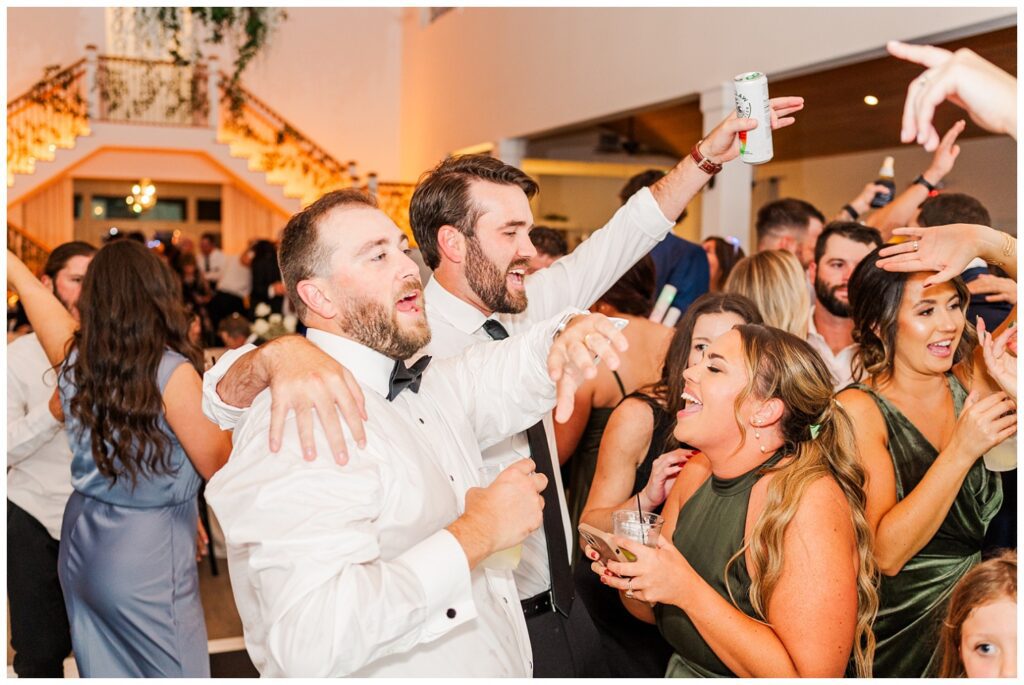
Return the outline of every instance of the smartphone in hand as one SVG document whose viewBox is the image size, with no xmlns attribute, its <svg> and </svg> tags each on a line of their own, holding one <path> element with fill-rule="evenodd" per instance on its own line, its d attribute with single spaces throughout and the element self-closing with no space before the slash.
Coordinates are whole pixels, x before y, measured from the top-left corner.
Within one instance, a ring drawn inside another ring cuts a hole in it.
<svg viewBox="0 0 1024 685">
<path fill-rule="evenodd" d="M 601 562 L 605 564 L 612 560 L 622 562 L 627 562 L 631 560 L 627 557 L 627 552 L 616 545 L 612 541 L 612 534 L 608 533 L 586 523 L 579 523 L 578 530 L 583 541 L 599 553 Z"/>
</svg>

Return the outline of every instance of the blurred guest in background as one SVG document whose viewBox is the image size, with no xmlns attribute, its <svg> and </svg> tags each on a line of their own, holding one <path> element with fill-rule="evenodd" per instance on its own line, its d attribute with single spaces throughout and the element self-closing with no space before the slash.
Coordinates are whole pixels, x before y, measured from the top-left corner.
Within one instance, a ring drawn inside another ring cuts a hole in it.
<svg viewBox="0 0 1024 685">
<path fill-rule="evenodd" d="M 655 275 L 655 284 L 652 302 L 657 298 L 666 284 L 671 284 L 678 290 L 671 305 L 684 312 L 696 298 L 708 291 L 709 285 L 709 273 L 708 258 L 700 246 L 679 237 L 670 232 L 649 254 L 654 261 Z M 651 186 L 665 176 L 664 172 L 653 168 L 632 177 L 621 190 L 619 195 L 620 203 L 625 204 L 639 189 Z M 686 218 L 688 212 L 684 209 L 677 217 L 668 217 L 678 224 Z"/>
<path fill-rule="evenodd" d="M 272 313 L 283 313 L 285 297 L 285 289 L 278 264 L 276 244 L 269 240 L 258 240 L 251 248 L 252 257 L 251 266 L 252 281 L 249 307 L 249 311 L 252 316 L 260 303 L 268 305 Z"/>
<path fill-rule="evenodd" d="M 210 232 L 202 233 L 199 245 L 199 262 L 204 277 L 213 289 L 216 289 L 224 268 L 225 256 L 220 247 L 220 235 Z"/>
<path fill-rule="evenodd" d="M 798 257 L 801 267 L 806 267 L 812 259 L 817 238 L 823 229 L 826 220 L 823 214 L 811 204 L 803 200 L 792 198 L 785 198 L 765 204 L 757 212 L 755 226 L 757 241 L 757 251 L 780 250 L 788 251 Z"/>
<path fill-rule="evenodd" d="M 63 677 L 63 661 L 71 653 L 71 636 L 57 569 L 62 516 L 72 490 L 70 472 L 72 455 L 63 426 L 64 414 L 56 391 L 57 377 L 36 334 L 22 336 L 7 347 L 7 589 L 14 671 L 20 678 L 41 677 Z M 79 319 L 78 303 L 83 279 L 96 249 L 87 243 L 75 241 L 58 246 L 50 253 L 40 279 L 75 320 Z"/>
<path fill-rule="evenodd" d="M 713 236 L 703 240 L 702 246 L 706 254 L 709 266 L 709 292 L 719 292 L 724 289 L 725 283 L 735 264 L 746 256 L 737 238 L 730 236 L 724 238 Z"/>
<path fill-rule="evenodd" d="M 527 268 L 527 275 L 534 272 L 547 267 L 556 260 L 568 254 L 568 245 L 563 232 L 544 226 L 535 226 L 530 232 L 529 236 L 537 254 L 530 258 L 530 262 Z"/>
<path fill-rule="evenodd" d="M 814 300 L 809 318 L 807 340 L 820 355 L 832 373 L 834 386 L 837 391 L 852 383 L 852 364 L 856 346 L 852 338 L 853 321 L 850 317 L 848 287 L 850 276 L 863 257 L 882 244 L 881 236 L 876 229 L 854 222 L 832 222 L 826 226 L 816 243 L 813 263 L 808 266 L 808 275 L 814 285 Z"/>
<path fill-rule="evenodd" d="M 208 307 L 213 328 L 218 327 L 221 320 L 233 313 L 246 314 L 246 307 L 245 303 L 252 290 L 252 275 L 251 266 L 254 255 L 251 248 L 240 255 L 225 255 L 223 263 L 222 271 L 212 298 Z"/>
<path fill-rule="evenodd" d="M 739 261 L 735 266 L 726 283 L 725 291 L 746 296 L 755 303 L 766 325 L 785 330 L 803 339 L 807 339 L 808 325 L 810 314 L 810 300 L 805 273 L 796 257 L 789 251 L 769 250 L 756 253 Z"/>
</svg>

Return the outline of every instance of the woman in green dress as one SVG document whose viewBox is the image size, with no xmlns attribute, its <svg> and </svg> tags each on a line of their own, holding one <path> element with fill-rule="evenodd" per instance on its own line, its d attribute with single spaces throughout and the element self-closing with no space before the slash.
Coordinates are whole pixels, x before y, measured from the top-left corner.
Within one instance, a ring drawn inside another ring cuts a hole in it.
<svg viewBox="0 0 1024 685">
<path fill-rule="evenodd" d="M 617 536 L 614 541 L 636 556 L 636 562 L 600 564 L 593 549 L 585 550 L 602 582 L 621 591 L 624 604 L 638 618 L 657 625 L 674 650 L 666 674 L 671 677 L 841 677 L 847 672 L 870 676 L 873 645 L 871 626 L 877 605 L 870 534 L 864 514 L 864 473 L 857 462 L 852 427 L 844 410 L 834 402 L 830 372 L 807 342 L 781 330 L 757 325 L 739 325 L 709 345 L 702 362 L 684 371 L 686 408 L 677 413 L 676 438 L 700 450 L 681 471 L 662 510 L 666 531 L 653 549 Z"/>
<path fill-rule="evenodd" d="M 876 561 L 881 572 L 880 609 L 874 628 L 877 642 L 873 674 L 882 677 L 921 677 L 938 675 L 939 657 L 935 651 L 947 602 L 957 581 L 979 562 L 986 528 L 1000 507 L 1002 493 L 999 475 L 985 469 L 980 457 L 1015 432 L 1014 403 L 987 378 L 973 327 L 964 318 L 970 295 L 960 276 L 925 287 L 935 274 L 891 272 L 877 267 L 882 254 L 914 251 L 921 244 L 915 242 L 880 249 L 866 256 L 851 277 L 849 288 L 855 340 L 859 343 L 854 376 L 862 379 L 837 396 L 854 421 L 861 461 L 867 473 L 867 518 L 874 534 Z"/>
</svg>

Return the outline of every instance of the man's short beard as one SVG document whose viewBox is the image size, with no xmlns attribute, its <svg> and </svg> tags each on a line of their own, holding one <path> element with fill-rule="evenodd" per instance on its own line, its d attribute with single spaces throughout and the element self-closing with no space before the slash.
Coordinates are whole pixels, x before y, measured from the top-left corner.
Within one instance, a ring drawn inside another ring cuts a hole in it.
<svg viewBox="0 0 1024 685">
<path fill-rule="evenodd" d="M 843 285 L 831 287 L 821 279 L 816 276 L 814 283 L 815 292 L 818 302 L 830 313 L 834 316 L 842 318 L 850 318 L 850 307 L 848 303 L 844 303 L 835 296 L 835 291 L 844 286 Z"/>
<path fill-rule="evenodd" d="M 431 331 L 426 321 L 410 330 L 402 328 L 397 319 L 397 312 L 393 311 L 390 317 L 382 304 L 365 299 L 356 299 L 342 297 L 340 319 L 344 322 L 343 331 L 354 340 L 392 359 L 401 360 L 407 359 L 429 343 L 431 338 Z"/>
<path fill-rule="evenodd" d="M 498 313 L 520 313 L 527 308 L 527 296 L 525 292 L 514 295 L 508 291 L 506 283 L 507 273 L 510 268 L 525 268 L 530 264 L 527 258 L 510 263 L 505 272 L 501 271 L 483 252 L 476 237 L 471 237 L 467 239 L 466 278 L 470 287 L 488 309 Z"/>
</svg>

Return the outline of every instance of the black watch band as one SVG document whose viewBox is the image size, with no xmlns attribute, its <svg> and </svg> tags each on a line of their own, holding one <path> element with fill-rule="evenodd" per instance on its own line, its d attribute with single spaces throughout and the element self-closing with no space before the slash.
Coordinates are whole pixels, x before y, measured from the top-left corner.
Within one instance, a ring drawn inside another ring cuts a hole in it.
<svg viewBox="0 0 1024 685">
<path fill-rule="evenodd" d="M 925 187 L 929 192 L 934 192 L 937 187 L 929 183 L 923 176 L 924 175 L 920 175 L 914 179 L 913 184 L 919 184 Z"/>
<path fill-rule="evenodd" d="M 851 216 L 852 220 L 857 221 L 859 214 L 850 204 L 846 204 L 841 208 L 845 211 Z"/>
</svg>

